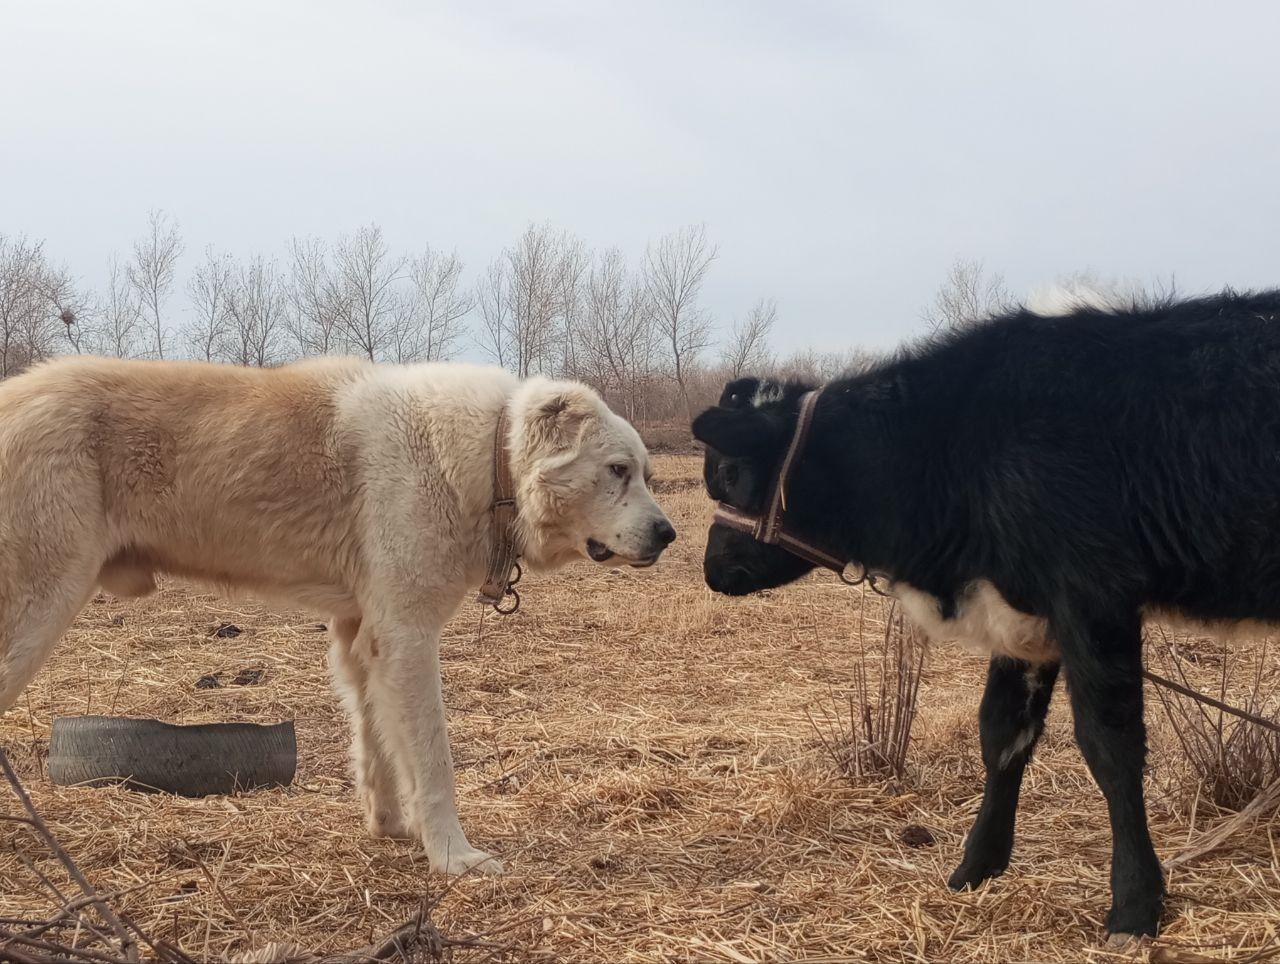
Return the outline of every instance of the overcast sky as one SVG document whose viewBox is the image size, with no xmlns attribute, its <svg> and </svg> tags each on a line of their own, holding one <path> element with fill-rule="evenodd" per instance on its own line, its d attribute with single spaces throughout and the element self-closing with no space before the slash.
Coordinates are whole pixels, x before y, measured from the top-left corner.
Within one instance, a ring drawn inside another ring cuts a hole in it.
<svg viewBox="0 0 1280 964">
<path fill-rule="evenodd" d="M 86 281 L 101 281 L 107 260 L 143 230 L 149 208 L 164 208 L 179 222 L 187 247 L 183 275 L 207 243 L 239 254 L 280 252 L 291 235 L 334 236 L 375 220 L 395 248 L 457 247 L 471 278 L 530 221 L 548 221 L 601 247 L 615 243 L 637 256 L 648 238 L 701 221 L 721 250 L 704 292 L 706 305 L 725 324 L 764 294 L 780 305 L 779 348 L 890 345 L 919 327 L 919 314 L 955 257 L 980 258 L 1018 290 L 1079 269 L 1146 280 L 1174 276 L 1183 290 L 1280 284 L 1280 6 L 1273 3 L 1089 2 L 562 2 L 192 2 L 0 0 L 0 232 L 30 234 Z"/>
</svg>

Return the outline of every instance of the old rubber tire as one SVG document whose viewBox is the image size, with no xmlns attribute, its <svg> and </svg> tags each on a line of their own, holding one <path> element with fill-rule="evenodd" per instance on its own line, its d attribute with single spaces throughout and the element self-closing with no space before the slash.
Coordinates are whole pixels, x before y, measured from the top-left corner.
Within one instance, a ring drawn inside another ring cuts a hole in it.
<svg viewBox="0 0 1280 964">
<path fill-rule="evenodd" d="M 96 786 L 122 784 L 131 789 L 166 792 L 193 797 L 288 785 L 296 772 L 296 738 L 292 721 L 271 725 L 223 723 L 182 726 L 146 719 L 99 716 L 55 718 L 51 733 L 48 764 L 50 778 L 54 784 Z"/>
</svg>

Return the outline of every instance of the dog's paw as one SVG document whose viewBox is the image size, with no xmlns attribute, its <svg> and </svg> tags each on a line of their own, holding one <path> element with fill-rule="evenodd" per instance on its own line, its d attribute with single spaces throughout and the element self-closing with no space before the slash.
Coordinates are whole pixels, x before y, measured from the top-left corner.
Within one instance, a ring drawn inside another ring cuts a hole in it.
<svg viewBox="0 0 1280 964">
<path fill-rule="evenodd" d="M 376 838 L 407 839 L 415 836 L 406 825 L 400 814 L 383 810 L 366 813 L 366 827 L 369 834 Z"/>
<path fill-rule="evenodd" d="M 404 814 L 400 801 L 392 793 L 375 791 L 367 785 L 359 787 L 357 794 L 364 816 L 364 821 L 368 834 L 375 838 L 411 839 L 417 836 Z"/>
<path fill-rule="evenodd" d="M 487 875 L 500 875 L 505 871 L 501 862 L 490 854 L 472 847 L 464 840 L 446 848 L 433 848 L 428 851 L 429 861 L 432 869 L 451 875 L 460 875 L 468 872 Z"/>
</svg>

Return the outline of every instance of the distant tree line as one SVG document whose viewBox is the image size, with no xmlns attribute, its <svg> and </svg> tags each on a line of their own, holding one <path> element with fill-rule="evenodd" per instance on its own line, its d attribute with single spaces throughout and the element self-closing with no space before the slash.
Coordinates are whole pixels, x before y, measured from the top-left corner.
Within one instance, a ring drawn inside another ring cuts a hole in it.
<svg viewBox="0 0 1280 964">
<path fill-rule="evenodd" d="M 701 301 L 704 282 L 718 255 L 703 226 L 689 226 L 651 242 L 635 263 L 616 248 L 593 250 L 569 233 L 533 223 L 470 281 L 457 253 L 425 245 L 415 252 L 393 252 L 376 224 L 337 239 L 293 238 L 282 257 L 235 257 L 209 248 L 189 260 L 178 227 L 164 212 L 154 212 L 124 259 L 113 258 L 102 290 L 88 290 L 47 254 L 43 242 L 0 234 L 0 377 L 7 377 L 46 357 L 69 352 L 128 358 L 189 358 L 264 367 L 320 355 L 344 354 L 391 362 L 448 360 L 470 345 L 521 377 L 539 373 L 578 379 L 593 385 L 623 415 L 638 422 L 683 418 L 716 398 L 724 381 L 748 372 L 826 380 L 865 363 L 868 356 L 856 349 L 837 352 L 802 351 L 779 359 L 770 341 L 780 313 L 775 300 L 762 296 L 743 317 L 718 324 Z M 950 326 L 1003 302 L 1007 298 L 999 276 L 986 277 L 977 263 L 959 261 L 924 319 L 931 328 Z M 180 286 L 187 298 L 179 311 L 174 308 Z"/>
</svg>

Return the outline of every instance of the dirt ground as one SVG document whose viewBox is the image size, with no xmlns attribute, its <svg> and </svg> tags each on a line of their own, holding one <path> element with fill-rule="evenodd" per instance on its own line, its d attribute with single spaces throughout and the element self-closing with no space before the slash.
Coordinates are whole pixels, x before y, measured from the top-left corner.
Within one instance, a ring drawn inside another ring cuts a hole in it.
<svg viewBox="0 0 1280 964">
<path fill-rule="evenodd" d="M 1165 935 L 1156 946 L 1116 953 L 1098 943 L 1108 898 L 1109 835 L 1104 805 L 1071 740 L 1069 713 L 1061 692 L 1025 786 L 1014 865 L 980 893 L 952 894 L 945 886 L 982 791 L 975 719 L 985 664 L 968 654 L 937 646 L 928 655 L 909 776 L 902 785 L 852 783 L 837 773 L 811 722 L 848 690 L 859 645 L 873 646 L 884 631 L 885 603 L 822 574 L 746 601 L 715 597 L 702 585 L 701 556 L 710 512 L 693 457 L 659 456 L 658 489 L 681 534 L 657 568 L 637 572 L 577 565 L 559 573 L 525 578 L 521 612 L 502 620 L 469 603 L 447 630 L 444 661 L 462 821 L 475 845 L 500 853 L 508 868 L 501 878 L 461 878 L 439 902 L 434 920 L 450 936 L 485 935 L 501 959 L 575 961 L 1066 961 L 1142 959 L 1192 950 L 1234 961 L 1280 941 L 1280 817 L 1273 815 L 1172 874 Z M 325 953 L 358 947 L 386 933 L 449 885 L 411 844 L 365 837 L 346 762 L 347 730 L 326 676 L 322 614 L 272 611 L 172 584 L 142 602 L 95 598 L 17 706 L 0 719 L 0 740 L 49 825 L 93 882 L 150 931 L 209 961 L 280 940 Z M 301 757 L 296 783 L 288 789 L 197 800 L 50 785 L 43 764 L 53 718 L 84 713 L 120 713 L 175 722 L 295 720 Z M 1162 710 L 1150 701 L 1153 747 L 1148 795 L 1157 848 L 1166 858 L 1226 818 L 1195 795 Z M 0 916 L 47 915 L 53 909 L 34 872 L 52 865 L 25 827 L 0 821 Z M 932 844 L 904 844 L 902 830 L 913 823 L 930 831 Z M 266 671 L 254 686 L 229 682 L 242 668 Z M 0 785 L 0 814 L 17 814 L 17 801 Z M 1271 656 L 1270 692 L 1280 692 L 1280 661 Z M 225 622 L 244 630 L 232 639 L 212 635 Z M 224 674 L 219 688 L 196 688 L 208 674 Z"/>
</svg>

